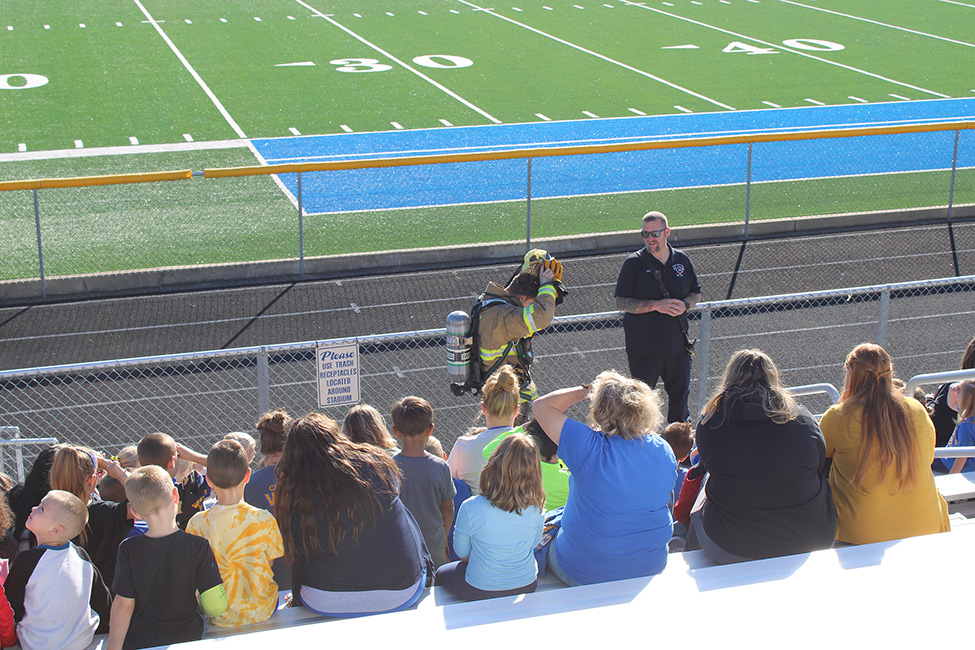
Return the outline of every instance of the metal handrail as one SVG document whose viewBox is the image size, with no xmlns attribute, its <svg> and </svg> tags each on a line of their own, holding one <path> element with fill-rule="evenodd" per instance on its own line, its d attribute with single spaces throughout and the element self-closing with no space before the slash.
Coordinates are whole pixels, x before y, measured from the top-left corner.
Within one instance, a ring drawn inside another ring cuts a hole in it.
<svg viewBox="0 0 975 650">
<path fill-rule="evenodd" d="M 975 379 L 975 369 L 960 370 L 921 374 L 911 378 L 905 386 L 904 393 L 909 396 L 913 394 L 916 388 L 923 385 L 942 384 L 951 382 Z"/>
</svg>

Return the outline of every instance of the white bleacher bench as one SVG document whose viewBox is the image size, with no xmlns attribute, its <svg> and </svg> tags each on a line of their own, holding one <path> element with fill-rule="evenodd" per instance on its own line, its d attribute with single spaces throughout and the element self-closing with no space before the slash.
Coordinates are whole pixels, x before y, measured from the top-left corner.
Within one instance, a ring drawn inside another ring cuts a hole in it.
<svg viewBox="0 0 975 650">
<path fill-rule="evenodd" d="M 639 639 L 639 646 L 685 647 L 691 638 L 697 647 L 903 648 L 927 646 L 935 629 L 939 643 L 951 647 L 971 647 L 969 626 L 939 624 L 944 618 L 944 600 L 930 595 L 962 592 L 975 582 L 975 562 L 970 561 L 975 542 L 975 526 L 961 526 L 954 532 L 721 566 L 697 566 L 699 553 L 672 554 L 667 569 L 659 576 L 569 588 L 540 590 L 533 594 L 468 603 L 437 605 L 435 593 L 413 610 L 354 619 L 319 620 L 302 625 L 261 630 L 171 646 L 175 650 L 265 650 L 277 648 L 344 647 L 379 647 L 395 643 L 410 647 L 451 648 L 497 650 L 499 646 L 597 649 L 615 639 Z"/>
</svg>

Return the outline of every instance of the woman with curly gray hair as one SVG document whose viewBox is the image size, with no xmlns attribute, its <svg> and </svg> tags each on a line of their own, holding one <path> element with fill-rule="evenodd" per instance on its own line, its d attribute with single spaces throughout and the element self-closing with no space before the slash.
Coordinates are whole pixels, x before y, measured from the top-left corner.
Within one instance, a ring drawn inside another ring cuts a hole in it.
<svg viewBox="0 0 975 650">
<path fill-rule="evenodd" d="M 668 542 L 672 533 L 672 521 L 668 506 L 676 479 L 676 460 L 668 444 L 653 433 L 663 421 L 659 396 L 643 382 L 625 377 L 613 370 L 600 373 L 592 385 L 561 389 L 533 402 L 533 413 L 548 437 L 559 446 L 559 456 L 571 472 L 570 489 L 558 532 L 548 548 L 547 565 L 556 576 L 571 586 L 658 574 L 666 567 Z M 589 397 L 592 401 L 587 425 L 564 415 L 567 409 Z"/>
</svg>

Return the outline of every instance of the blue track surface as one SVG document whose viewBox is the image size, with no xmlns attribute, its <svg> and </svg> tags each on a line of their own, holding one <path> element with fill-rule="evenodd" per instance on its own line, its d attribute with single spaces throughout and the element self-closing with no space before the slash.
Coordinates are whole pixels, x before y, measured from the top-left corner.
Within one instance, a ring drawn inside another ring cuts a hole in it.
<svg viewBox="0 0 975 650">
<path fill-rule="evenodd" d="M 859 105 L 534 123 L 253 140 L 254 147 L 268 164 L 562 146 L 830 128 L 929 123 L 975 119 L 975 98 Z M 305 174 L 302 179 L 303 206 L 308 214 L 519 200 L 526 196 L 526 160 L 516 160 Z M 532 198 L 572 196 L 744 183 L 748 146 L 735 145 L 605 155 L 537 158 L 532 163 Z M 951 167 L 954 132 L 780 143 L 764 143 L 753 146 L 752 182 L 946 169 Z M 958 167 L 975 167 L 975 132 L 961 132 Z M 293 195 L 297 192 L 296 176 L 291 173 L 280 178 Z"/>
</svg>

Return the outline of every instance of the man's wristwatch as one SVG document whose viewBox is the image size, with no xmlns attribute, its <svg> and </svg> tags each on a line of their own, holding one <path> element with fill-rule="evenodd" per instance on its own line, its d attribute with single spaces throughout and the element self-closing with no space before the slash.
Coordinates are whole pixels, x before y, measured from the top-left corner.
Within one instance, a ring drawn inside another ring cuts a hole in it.
<svg viewBox="0 0 975 650">
<path fill-rule="evenodd" d="M 691 306 L 689 302 L 685 299 L 682 299 L 682 301 L 685 306 L 685 310 L 690 310 Z"/>
</svg>

